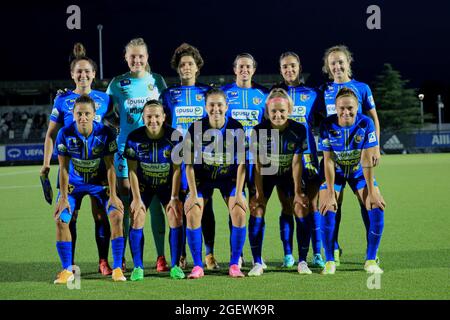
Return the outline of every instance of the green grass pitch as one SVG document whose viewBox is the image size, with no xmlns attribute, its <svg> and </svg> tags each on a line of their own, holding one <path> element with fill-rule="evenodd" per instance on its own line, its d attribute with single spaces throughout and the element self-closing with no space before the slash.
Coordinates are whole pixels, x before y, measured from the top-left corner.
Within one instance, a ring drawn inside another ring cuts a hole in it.
<svg viewBox="0 0 450 320">
<path fill-rule="evenodd" d="M 231 299 L 235 300 L 270 299 L 449 299 L 450 259 L 450 154 L 423 154 L 419 155 L 395 155 L 383 156 L 380 167 L 376 171 L 376 177 L 386 202 L 385 227 L 380 249 L 381 265 L 385 272 L 380 278 L 379 289 L 368 289 L 367 284 L 368 275 L 363 271 L 365 244 L 364 228 L 356 200 L 348 187 L 345 194 L 340 236 L 340 242 L 343 249 L 342 263 L 334 276 L 322 276 L 316 268 L 311 276 L 300 276 L 295 269 L 285 270 L 280 268 L 283 256 L 278 223 L 280 208 L 276 201 L 276 193 L 271 197 L 266 216 L 266 232 L 263 254 L 269 268 L 260 278 L 230 279 L 227 274 L 227 264 L 229 260 L 228 219 L 223 202 L 216 193 L 214 198 L 216 221 L 216 256 L 222 268 L 217 272 L 206 272 L 206 276 L 199 280 L 171 280 L 167 274 L 157 274 L 154 267 L 156 256 L 148 218 L 145 229 L 145 280 L 140 282 L 113 283 L 110 278 L 105 278 L 97 274 L 97 252 L 95 244 L 94 226 L 88 197 L 83 201 L 78 223 L 78 239 L 76 260 L 81 270 L 81 289 L 70 290 L 65 286 L 57 286 L 52 283 L 60 265 L 55 246 L 55 228 L 52 216 L 53 208 L 44 201 L 38 177 L 39 166 L 0 167 L 0 299 L 172 299 Z M 251 262 L 251 254 L 247 238 L 244 250 L 246 260 Z M 53 188 L 57 169 L 54 165 L 51 172 Z M 127 248 L 128 267 L 132 267 L 131 256 Z M 169 249 L 166 241 L 166 257 L 170 258 Z M 248 263 L 244 269 L 245 273 L 249 271 Z M 188 253 L 188 262 L 193 261 Z"/>
</svg>

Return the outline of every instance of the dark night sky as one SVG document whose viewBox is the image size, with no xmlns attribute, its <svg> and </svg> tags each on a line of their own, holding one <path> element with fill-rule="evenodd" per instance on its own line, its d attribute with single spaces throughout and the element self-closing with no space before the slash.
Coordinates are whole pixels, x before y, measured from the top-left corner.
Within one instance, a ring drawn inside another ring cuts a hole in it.
<svg viewBox="0 0 450 320">
<path fill-rule="evenodd" d="M 142 36 L 150 46 L 150 63 L 153 70 L 167 77 L 176 75 L 169 65 L 170 58 L 174 49 L 182 42 L 188 42 L 198 47 L 206 63 L 201 73 L 207 75 L 232 73 L 231 64 L 236 54 L 242 52 L 251 52 L 259 63 L 257 73 L 278 73 L 278 57 L 283 51 L 292 50 L 300 54 L 304 70 L 311 75 L 307 83 L 312 86 L 320 84 L 326 79 L 321 71 L 323 53 L 326 48 L 339 43 L 345 43 L 354 54 L 355 60 L 353 67 L 355 78 L 371 84 L 385 62 L 391 63 L 410 83 L 410 87 L 421 88 L 432 87 L 436 92 L 442 90 L 447 100 L 450 87 L 450 1 L 429 0 L 425 2 L 364 0 L 333 1 L 272 0 L 267 2 L 239 0 L 222 1 L 206 0 L 177 3 L 170 1 L 143 1 L 127 1 L 114 5 L 109 1 L 60 1 L 53 3 L 46 1 L 36 1 L 28 5 L 18 1 L 2 5 L 0 16 L 1 44 L 1 63 L 0 81 L 65 79 L 69 77 L 68 58 L 74 42 L 80 41 L 87 47 L 88 55 L 98 62 L 98 39 L 97 24 L 103 24 L 104 78 L 110 78 L 128 70 L 122 56 L 124 45 L 133 37 Z M 367 15 L 366 10 L 371 3 L 381 7 L 381 30 L 369 30 L 366 26 Z M 67 15 L 66 10 L 72 3 L 81 7 L 81 30 L 69 30 L 66 26 Z"/>
</svg>

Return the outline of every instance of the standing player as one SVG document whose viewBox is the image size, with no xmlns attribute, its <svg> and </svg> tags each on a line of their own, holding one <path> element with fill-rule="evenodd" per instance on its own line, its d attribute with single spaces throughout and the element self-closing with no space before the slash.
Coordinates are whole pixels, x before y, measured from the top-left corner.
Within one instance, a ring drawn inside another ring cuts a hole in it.
<svg viewBox="0 0 450 320">
<path fill-rule="evenodd" d="M 75 121 L 60 130 L 56 140 L 56 150 L 59 162 L 59 174 L 60 190 L 54 216 L 57 228 L 56 245 L 63 269 L 58 275 L 55 284 L 63 284 L 73 280 L 72 265 L 72 246 L 70 230 L 68 225 L 72 217 L 72 213 L 80 208 L 82 199 L 85 195 L 89 195 L 97 200 L 100 206 L 108 215 L 112 225 L 112 233 L 111 237 L 113 258 L 112 280 L 117 281 L 126 281 L 121 268 L 124 245 L 123 230 L 122 231 L 123 206 L 116 194 L 116 177 L 113 163 L 114 159 L 113 155 L 117 150 L 117 144 L 112 130 L 102 124 L 94 122 L 95 114 L 95 101 L 85 94 L 75 100 L 73 111 Z"/>
<path fill-rule="evenodd" d="M 366 260 L 364 268 L 368 273 L 384 273 L 375 261 L 384 226 L 384 213 L 385 203 L 378 189 L 374 176 L 374 169 L 378 143 L 374 123 L 370 118 L 358 112 L 359 105 L 358 96 L 352 89 L 343 88 L 338 91 L 335 102 L 337 114 L 330 116 L 321 123 L 319 148 L 324 154 L 324 177 L 325 183 L 321 185 L 320 196 L 320 211 L 323 216 L 322 227 L 324 248 L 327 262 L 322 272 L 324 274 L 334 274 L 336 267 L 334 252 L 334 238 L 335 218 L 337 206 L 337 200 L 344 184 L 348 182 L 359 201 L 365 205 L 368 213 L 369 225 L 367 240 Z"/>
<path fill-rule="evenodd" d="M 307 130 L 307 138 L 308 148 L 304 151 L 302 156 L 303 174 L 302 178 L 305 184 L 307 194 L 309 201 L 309 211 L 307 224 L 311 226 L 311 239 L 314 256 L 313 257 L 312 266 L 324 268 L 324 264 L 321 253 L 321 240 L 320 225 L 321 217 L 318 207 L 318 196 L 320 183 L 319 178 L 319 166 L 316 143 L 312 129 L 314 117 L 314 113 L 318 111 L 318 103 L 320 100 L 317 91 L 301 84 L 300 79 L 302 68 L 299 56 L 293 52 L 286 52 L 281 55 L 279 60 L 280 66 L 280 72 L 284 81 L 277 86 L 286 90 L 293 101 L 294 105 L 290 118 L 304 125 Z M 295 263 L 292 253 L 293 234 L 294 220 L 292 215 L 284 214 L 284 207 L 280 217 L 280 233 L 285 254 L 283 266 L 290 267 Z"/>
<path fill-rule="evenodd" d="M 354 80 L 352 76 L 351 64 L 353 60 L 352 54 L 346 46 L 342 45 L 337 45 L 326 50 L 323 59 L 323 65 L 322 70 L 333 81 L 325 84 L 320 89 L 323 93 L 325 112 L 327 116 L 336 114 L 335 101 L 336 96 L 339 90 L 344 87 L 352 89 L 355 93 L 358 99 L 358 113 L 367 113 L 373 120 L 375 126 L 378 142 L 380 137 L 380 127 L 374 101 L 371 90 L 367 84 Z M 340 257 L 342 250 L 338 243 L 338 235 L 341 218 L 341 210 L 343 198 L 343 190 L 338 201 L 338 208 L 336 214 L 335 243 L 334 254 L 337 267 L 340 265 Z M 368 234 L 369 226 L 369 220 L 367 211 L 364 203 L 360 203 L 361 213 L 366 229 L 366 234 Z M 374 156 L 374 165 L 377 165 L 381 156 L 379 146 L 376 146 Z"/>
<path fill-rule="evenodd" d="M 182 204 L 179 199 L 179 193 L 181 177 L 180 166 L 173 163 L 171 155 L 176 144 L 171 140 L 174 129 L 164 124 L 165 116 L 162 104 L 157 100 L 150 100 L 144 106 L 143 112 L 144 126 L 132 131 L 128 136 L 125 148 L 125 156 L 127 160 L 132 194 L 131 213 L 130 246 L 133 258 L 134 268 L 130 278 L 132 281 L 143 280 L 144 275 L 142 258 L 144 245 L 143 229 L 145 221 L 147 209 L 153 197 L 158 195 L 167 215 L 170 228 L 171 269 L 170 276 L 174 279 L 185 279 L 184 271 L 178 266 L 183 240 L 182 214 L 183 216 Z"/>
<path fill-rule="evenodd" d="M 246 231 L 245 223 L 246 205 L 243 189 L 245 178 L 245 152 L 244 143 L 245 135 L 241 124 L 232 118 L 226 117 L 227 107 L 225 94 L 222 90 L 213 88 L 206 95 L 206 109 L 208 116 L 193 123 L 188 130 L 189 134 L 186 137 L 185 159 L 186 163 L 186 172 L 189 188 L 189 192 L 185 204 L 185 209 L 187 224 L 186 234 L 188 244 L 190 248 L 194 262 L 194 267 L 188 278 L 193 279 L 199 278 L 204 276 L 203 266 L 201 257 L 202 251 L 202 218 L 204 205 L 211 199 L 214 188 L 218 188 L 227 205 L 232 222 L 231 239 L 231 255 L 229 273 L 230 277 L 244 277 L 238 264 L 245 241 Z M 238 154 L 239 146 L 243 150 Z"/>
<path fill-rule="evenodd" d="M 247 53 L 242 53 L 237 55 L 233 63 L 233 70 L 236 76 L 236 82 L 223 86 L 222 89 L 226 94 L 227 98 L 228 110 L 227 116 L 239 121 L 243 126 L 247 136 L 249 139 L 251 129 L 260 122 L 263 118 L 265 107 L 265 102 L 268 92 L 266 88 L 252 81 L 253 76 L 256 72 L 257 62 L 251 54 Z M 254 180 L 253 182 L 254 166 L 250 162 L 246 170 L 246 183 L 249 190 L 249 198 L 254 194 Z M 243 257 L 241 257 L 239 263 L 240 267 L 242 265 Z M 231 219 L 229 223 L 231 231 Z M 268 267 L 263 263 L 264 268 Z M 247 156 L 251 157 L 251 153 Z M 252 161 L 248 158 L 249 162 Z"/>
<path fill-rule="evenodd" d="M 167 117 L 167 122 L 174 128 L 178 130 L 184 135 L 192 123 L 206 116 L 205 105 L 205 93 L 211 88 L 203 84 L 197 83 L 197 78 L 204 63 L 202 58 L 198 49 L 191 45 L 184 43 L 176 48 L 171 60 L 171 67 L 178 73 L 180 80 L 180 84 L 172 86 L 163 91 L 161 96 Z M 202 219 L 204 242 L 205 240 L 206 253 L 205 260 L 207 269 L 211 270 L 220 268 L 214 256 L 215 219 L 212 209 L 212 198 L 205 208 L 205 213 Z M 184 200 L 188 188 L 184 167 L 182 164 L 182 181 L 181 186 L 182 200 Z M 183 269 L 186 268 L 186 247 L 184 243 L 180 264 Z"/>
<path fill-rule="evenodd" d="M 66 92 L 56 97 L 50 118 L 44 144 L 44 154 L 43 165 L 40 172 L 41 175 L 47 177 L 50 171 L 50 163 L 57 133 L 62 126 L 67 126 L 74 122 L 73 114 L 74 102 L 81 95 L 88 95 L 94 100 L 95 104 L 96 113 L 94 121 L 101 123 L 108 108 L 109 100 L 109 96 L 103 92 L 92 89 L 92 83 L 95 77 L 96 71 L 96 63 L 86 56 L 86 52 L 84 46 L 80 43 L 75 43 L 73 50 L 73 59 L 70 64 L 71 76 L 74 81 L 76 86 L 75 90 Z M 102 207 L 100 206 L 95 197 L 90 197 L 93 217 L 95 222 L 95 235 L 99 257 L 99 267 L 98 271 L 103 275 L 110 275 L 112 271 L 108 263 L 108 259 L 109 243 L 111 235 L 110 226 L 108 219 Z M 72 257 L 74 260 L 77 235 L 76 224 L 78 212 L 74 210 L 69 226 L 72 242 Z"/>
<path fill-rule="evenodd" d="M 143 126 L 142 115 L 143 106 L 148 101 L 152 99 L 158 99 L 162 91 L 166 86 L 164 79 L 158 74 L 150 72 L 148 60 L 148 49 L 146 44 L 142 38 L 137 38 L 130 41 L 125 48 L 125 59 L 129 68 L 129 72 L 114 78 L 109 85 L 107 91 L 113 101 L 114 107 L 118 109 L 120 124 L 120 132 L 117 139 L 119 150 L 115 158 L 115 165 L 118 179 L 119 193 L 125 208 L 124 221 L 124 233 L 125 239 L 128 235 L 129 225 L 129 207 L 130 201 L 129 194 L 130 184 L 129 184 L 127 163 L 124 157 L 124 151 L 126 139 L 129 133 L 139 127 Z M 168 271 L 168 269 L 164 254 L 165 218 L 159 200 L 155 196 L 150 206 L 152 231 L 158 255 L 156 266 L 158 272 Z"/>
<path fill-rule="evenodd" d="M 294 215 L 297 223 L 297 239 L 299 251 L 298 270 L 299 274 L 311 274 L 306 261 L 310 236 L 310 226 L 307 222 L 308 210 L 308 199 L 302 189 L 302 153 L 307 147 L 306 139 L 307 135 L 305 127 L 297 122 L 289 118 L 293 109 L 293 103 L 286 91 L 280 88 L 275 88 L 270 92 L 266 104 L 266 112 L 268 120 L 264 120 L 261 124 L 255 126 L 251 141 L 253 149 L 256 154 L 256 170 L 255 177 L 256 193 L 251 200 L 251 214 L 249 224 L 249 239 L 255 264 L 248 274 L 250 276 L 259 276 L 263 274 L 263 268 L 261 256 L 265 225 L 264 220 L 266 206 L 275 185 L 278 189 L 278 196 L 285 213 Z M 273 175 L 264 174 L 263 164 L 269 164 L 276 169 Z M 274 135 L 273 130 L 279 134 Z"/>
</svg>

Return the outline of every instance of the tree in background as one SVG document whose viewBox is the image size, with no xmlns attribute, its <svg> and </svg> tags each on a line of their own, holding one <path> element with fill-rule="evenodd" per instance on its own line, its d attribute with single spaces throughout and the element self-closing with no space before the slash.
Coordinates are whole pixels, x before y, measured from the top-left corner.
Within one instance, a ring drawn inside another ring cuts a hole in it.
<svg viewBox="0 0 450 320">
<path fill-rule="evenodd" d="M 420 109 L 420 105 L 414 89 L 406 88 L 406 84 L 410 81 L 402 79 L 399 71 L 394 70 L 390 63 L 385 63 L 382 72 L 377 76 L 373 92 L 374 97 L 377 107 L 377 111 L 381 126 L 384 131 L 403 132 L 412 129 L 416 129 L 421 126 Z M 425 114 L 424 120 L 431 119 L 431 115 Z"/>
</svg>

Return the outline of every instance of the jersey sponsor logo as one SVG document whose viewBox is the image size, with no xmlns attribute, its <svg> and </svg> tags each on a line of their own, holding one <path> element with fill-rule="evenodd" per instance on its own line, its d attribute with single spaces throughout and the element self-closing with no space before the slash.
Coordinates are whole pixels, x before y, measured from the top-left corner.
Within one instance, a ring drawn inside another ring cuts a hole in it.
<svg viewBox="0 0 450 320">
<path fill-rule="evenodd" d="M 200 102 L 201 101 L 205 98 L 204 97 L 202 94 L 196 94 L 196 101 Z"/>
<path fill-rule="evenodd" d="M 368 136 L 369 138 L 369 143 L 377 142 L 375 141 L 377 140 L 375 132 L 370 132 Z"/>
<path fill-rule="evenodd" d="M 145 103 L 152 99 L 149 97 L 137 97 L 135 98 L 129 98 L 126 100 L 126 104 L 128 107 L 129 108 L 140 107 L 142 108 Z"/>
<path fill-rule="evenodd" d="M 68 147 L 67 145 L 69 151 L 77 151 L 81 148 L 82 142 L 75 137 L 69 137 L 67 143 Z"/>
<path fill-rule="evenodd" d="M 227 91 L 227 96 L 229 100 L 233 100 L 238 98 L 239 96 L 239 91 L 229 91 L 228 93 Z"/>
<path fill-rule="evenodd" d="M 335 104 L 328 104 L 326 107 L 327 111 L 327 115 L 330 115 L 338 113 L 336 111 Z"/>
<path fill-rule="evenodd" d="M 329 132 L 332 137 L 336 138 L 340 138 L 342 137 L 341 132 L 342 131 L 330 129 Z"/>
<path fill-rule="evenodd" d="M 253 100 L 253 104 L 258 105 L 262 102 L 262 99 L 258 97 L 254 97 Z"/>
<path fill-rule="evenodd" d="M 85 173 L 90 174 L 94 173 L 98 170 L 100 163 L 101 159 L 100 158 L 88 160 L 79 159 L 75 158 L 71 158 L 71 160 L 74 166 L 74 169 L 78 172 L 83 174 Z"/>
<path fill-rule="evenodd" d="M 358 144 L 363 140 L 364 136 L 360 135 L 355 135 L 354 140 L 357 144 Z"/>
<path fill-rule="evenodd" d="M 131 80 L 129 79 L 124 79 L 120 81 L 120 86 L 122 87 L 127 86 L 131 84 Z"/>
<path fill-rule="evenodd" d="M 59 144 L 57 147 L 58 151 L 63 153 L 67 152 L 67 149 L 65 145 L 63 144 Z"/>
<path fill-rule="evenodd" d="M 233 119 L 238 120 L 254 120 L 259 118 L 259 110 L 236 109 L 235 109 L 234 109 L 231 111 L 231 115 Z"/>
<path fill-rule="evenodd" d="M 165 149 L 167 150 L 164 150 L 163 154 L 164 158 L 168 159 L 169 158 L 171 157 L 171 150 Z"/>
<path fill-rule="evenodd" d="M 175 113 L 176 117 L 187 116 L 195 117 L 199 117 L 203 116 L 203 109 L 204 108 L 200 107 L 180 106 L 175 108 Z"/>
<path fill-rule="evenodd" d="M 136 154 L 136 153 L 133 148 L 129 147 L 131 148 L 126 148 L 125 152 L 127 156 L 131 157 L 129 158 L 134 158 Z"/>
<path fill-rule="evenodd" d="M 180 96 L 181 96 L 182 93 L 180 89 L 174 89 L 170 91 L 170 93 L 172 97 L 177 98 Z"/>
<path fill-rule="evenodd" d="M 293 110 L 292 115 L 299 116 L 305 116 L 306 114 L 306 107 L 304 106 L 294 106 Z"/>
<path fill-rule="evenodd" d="M 144 152 L 148 152 L 149 150 L 149 144 L 145 143 L 136 143 L 136 149 L 138 153 Z"/>
<path fill-rule="evenodd" d="M 327 91 L 332 92 L 334 92 L 334 88 L 335 90 L 334 86 L 330 85 L 329 84 Z"/>
<path fill-rule="evenodd" d="M 53 108 L 51 114 L 51 116 L 57 118 L 59 115 L 59 110 L 58 112 L 57 108 Z"/>
<path fill-rule="evenodd" d="M 308 99 L 309 101 L 310 96 L 306 94 L 301 94 L 300 96 L 300 100 L 303 102 L 307 101 Z"/>
</svg>

